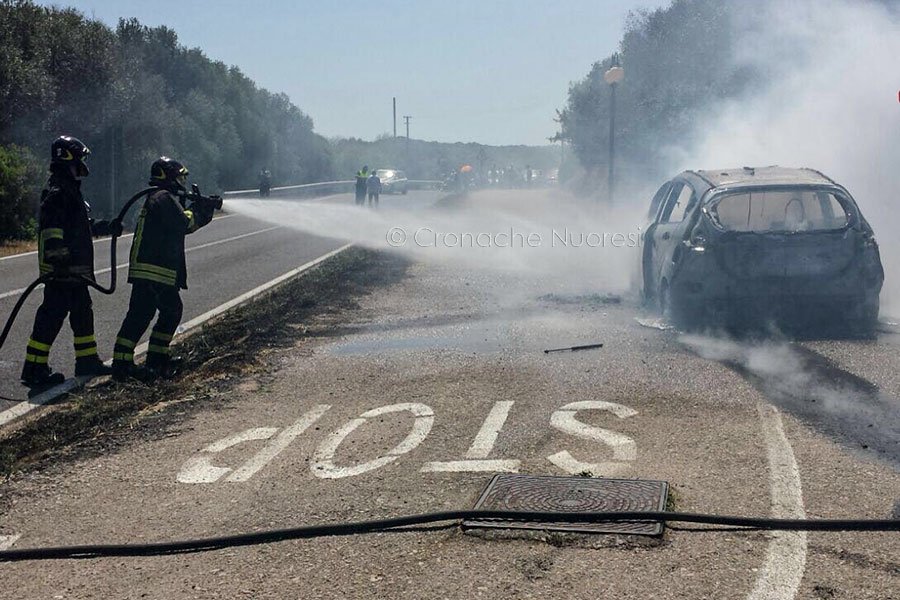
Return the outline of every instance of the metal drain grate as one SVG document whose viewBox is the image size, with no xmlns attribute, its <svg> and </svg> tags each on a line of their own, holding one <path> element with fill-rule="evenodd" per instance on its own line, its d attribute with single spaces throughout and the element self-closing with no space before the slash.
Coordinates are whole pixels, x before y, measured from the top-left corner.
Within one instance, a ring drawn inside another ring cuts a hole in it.
<svg viewBox="0 0 900 600">
<path fill-rule="evenodd" d="M 568 512 L 577 513 L 615 511 L 663 511 L 665 507 L 669 484 L 663 481 L 587 478 L 581 477 L 536 476 L 517 474 L 497 474 L 491 479 L 475 505 L 474 509 L 497 510 Z M 587 533 L 605 533 L 658 536 L 663 532 L 663 522 L 634 522 L 582 523 L 574 522 L 556 523 L 485 519 L 463 521 L 463 528 L 480 528 L 531 529 Z"/>
</svg>

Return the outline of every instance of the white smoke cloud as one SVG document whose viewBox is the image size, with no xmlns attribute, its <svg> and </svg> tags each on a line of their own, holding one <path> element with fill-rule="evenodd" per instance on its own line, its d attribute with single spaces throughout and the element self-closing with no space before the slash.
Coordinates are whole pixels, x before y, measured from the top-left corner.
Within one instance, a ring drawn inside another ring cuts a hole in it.
<svg viewBox="0 0 900 600">
<path fill-rule="evenodd" d="M 557 188 L 523 193 L 513 190 L 497 190 L 473 193 L 445 208 L 428 207 L 429 200 L 417 203 L 411 198 L 383 197 L 378 211 L 356 207 L 346 201 L 311 200 L 227 200 L 228 210 L 318 235 L 347 240 L 375 249 L 389 249 L 406 254 L 420 261 L 453 264 L 472 272 L 505 276 L 504 285 L 517 281 L 526 295 L 536 296 L 542 293 L 619 293 L 628 291 L 640 241 L 640 223 L 628 210 L 603 208 L 572 197 Z"/>
<path fill-rule="evenodd" d="M 754 96 L 719 106 L 712 118 L 697 122 L 700 144 L 688 149 L 673 150 L 673 158 L 680 169 L 773 165 L 817 168 L 849 189 L 874 229 L 882 251 L 886 280 L 882 298 L 883 312 L 900 312 L 900 281 L 892 276 L 900 262 L 900 212 L 896 207 L 900 184 L 900 116 L 898 62 L 900 58 L 900 17 L 884 4 L 860 0 L 769 0 L 744 4 L 734 22 L 739 60 L 767 73 L 767 85 Z"/>
</svg>

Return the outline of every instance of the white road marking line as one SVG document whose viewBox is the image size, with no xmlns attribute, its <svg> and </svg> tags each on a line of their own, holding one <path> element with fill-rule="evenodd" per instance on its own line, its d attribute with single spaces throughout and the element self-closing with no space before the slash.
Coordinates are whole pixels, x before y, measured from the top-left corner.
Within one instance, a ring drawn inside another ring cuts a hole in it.
<svg viewBox="0 0 900 600">
<path fill-rule="evenodd" d="M 508 417 L 513 401 L 497 401 L 492 408 L 466 454 L 468 460 L 456 461 L 428 462 L 421 468 L 421 472 L 517 472 L 520 464 L 520 460 L 508 460 L 504 459 L 486 460 L 492 451 L 500 432 Z"/>
<path fill-rule="evenodd" d="M 214 455 L 234 446 L 250 441 L 269 439 L 277 432 L 278 428 L 268 427 L 259 427 L 246 430 L 219 440 L 203 448 L 197 455 L 193 456 L 186 461 L 177 475 L 175 480 L 181 483 L 213 483 L 232 470 L 230 467 L 220 467 L 212 464 L 211 460 Z"/>
<path fill-rule="evenodd" d="M 596 476 L 610 476 L 623 470 L 627 461 L 634 461 L 637 455 L 635 442 L 629 437 L 623 434 L 606 429 L 585 424 L 577 420 L 576 415 L 579 410 L 604 410 L 612 413 L 621 419 L 627 418 L 638 414 L 635 410 L 623 405 L 604 401 L 581 401 L 568 404 L 555 411 L 551 417 L 551 425 L 559 430 L 579 438 L 601 442 L 612 449 L 614 461 L 591 463 L 578 461 L 566 450 L 547 457 L 549 461 L 569 474 L 576 474 L 587 471 Z"/>
<path fill-rule="evenodd" d="M 353 244 L 347 244 L 337 249 L 329 252 L 251 290 L 203 314 L 180 325 L 177 334 L 184 334 L 198 327 L 208 321 L 252 299 L 256 296 L 268 291 L 307 270 L 312 268 L 351 247 Z M 0 413 L 0 427 L 40 406 L 45 404 L 66 393 L 85 384 L 91 378 L 73 378 L 34 397 L 22 402 Z M 135 356 L 139 356 L 145 353 L 149 344 L 145 342 L 135 347 Z"/>
<path fill-rule="evenodd" d="M 499 401 L 495 403 L 473 442 L 466 454 L 466 459 L 484 459 L 488 457 L 494 446 L 498 437 L 500 431 L 507 420 L 513 401 Z"/>
<path fill-rule="evenodd" d="M 522 461 L 513 459 L 490 459 L 484 460 L 468 459 L 470 460 L 435 462 L 428 462 L 424 464 L 420 471 L 423 472 L 506 472 L 515 473 L 517 472 Z"/>
<path fill-rule="evenodd" d="M 69 379 L 61 384 L 43 392 L 27 400 L 20 402 L 12 407 L 0 413 L 0 427 L 4 426 L 8 423 L 49 402 L 63 394 L 67 393 L 83 385 L 90 378 L 82 377 Z"/>
<path fill-rule="evenodd" d="M 777 518 L 806 518 L 802 496 L 802 486 L 799 469 L 790 443 L 785 434 L 780 413 L 772 406 L 760 403 L 758 407 L 767 453 L 770 478 L 770 488 L 773 516 Z M 796 597 L 804 574 L 807 551 L 807 533 L 800 531 L 772 532 L 766 555 L 765 561 L 759 572 L 753 589 L 748 596 L 748 600 L 791 600 Z"/>
<path fill-rule="evenodd" d="M 196 246 L 189 247 L 185 249 L 186 253 L 242 239 L 274 230 L 280 228 L 280 226 L 275 226 L 247 233 L 220 240 L 213 241 Z M 10 297 L 17 296 L 23 293 L 26 288 L 19 288 L 21 289 L 12 290 L 4 293 L 0 293 L 0 300 Z M 96 275 L 101 275 L 110 272 L 112 268 L 106 268 L 94 271 Z M 130 264 L 126 262 L 117 265 L 116 270 L 121 269 L 126 267 Z"/>
<path fill-rule="evenodd" d="M 10 549 L 16 541 L 22 536 L 19 535 L 0 535 L 0 551 Z"/>
<path fill-rule="evenodd" d="M 26 252 L 0 257 L 0 262 L 8 260 L 37 255 L 37 251 L 28 251 Z M 232 217 L 239 216 L 235 213 L 215 217 L 211 220 L 215 221 Z M 103 237 L 92 240 L 94 244 L 109 241 L 109 237 Z M 124 234 L 118 238 L 120 240 L 134 236 L 133 232 L 128 234 Z"/>
<path fill-rule="evenodd" d="M 243 482 L 248 480 L 284 450 L 301 434 L 320 418 L 330 409 L 330 405 L 317 405 L 292 425 L 284 429 L 278 436 L 273 439 L 261 450 L 225 479 L 229 482 Z"/>
<path fill-rule="evenodd" d="M 396 460 L 401 456 L 416 448 L 425 438 L 431 430 L 434 420 L 434 413 L 429 406 L 418 403 L 400 403 L 371 410 L 350 421 L 329 435 L 317 448 L 310 466 L 313 473 L 319 478 L 334 479 L 359 475 L 382 467 Z M 369 419 L 383 415 L 403 411 L 411 412 L 415 418 L 412 429 L 408 436 L 385 455 L 360 464 L 346 467 L 338 467 L 334 462 L 335 455 L 343 440 Z"/>
<path fill-rule="evenodd" d="M 177 330 L 177 334 L 182 334 L 199 326 L 215 317 L 252 299 L 257 296 L 274 288 L 284 282 L 350 248 L 353 244 L 346 244 L 335 250 L 331 251 L 245 293 L 180 325 Z"/>
</svg>

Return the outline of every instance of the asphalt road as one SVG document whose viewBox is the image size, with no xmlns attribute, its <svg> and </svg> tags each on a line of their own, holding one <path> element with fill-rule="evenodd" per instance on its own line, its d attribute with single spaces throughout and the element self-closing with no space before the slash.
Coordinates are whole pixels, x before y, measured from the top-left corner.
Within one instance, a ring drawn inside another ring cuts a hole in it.
<svg viewBox="0 0 900 600">
<path fill-rule="evenodd" d="M 224 214 L 186 239 L 189 289 L 182 294 L 185 306 L 184 321 L 191 319 L 278 276 L 343 245 L 347 241 L 321 237 L 237 215 Z M 23 308 L 6 344 L 0 352 L 0 412 L 28 398 L 28 390 L 19 383 L 21 367 L 35 312 L 44 293 L 39 289 L 32 294 Z M 113 296 L 106 296 L 92 290 L 97 340 L 102 359 L 111 358 L 113 341 L 127 309 L 130 287 L 127 283 L 127 266 L 118 270 L 119 288 Z M 22 290 L 37 276 L 37 259 L 34 253 L 0 259 L 0 315 L 4 319 L 9 315 Z M 50 365 L 70 377 L 74 370 L 71 330 L 66 322 L 53 347 Z M 387 207 L 396 203 L 405 206 L 429 205 L 438 198 L 437 192 L 412 191 L 406 196 L 384 196 L 382 202 Z M 110 248 L 108 240 L 96 240 L 95 245 L 95 263 L 100 283 L 108 285 Z M 121 266 L 127 264 L 131 241 L 131 235 L 119 239 L 116 259 Z M 316 199 L 321 202 L 353 203 L 349 193 Z"/>
<path fill-rule="evenodd" d="M 400 282 L 361 298 L 359 307 L 336 316 L 322 335 L 268 355 L 277 372 L 236 383 L 226 410 L 200 410 L 160 435 L 140 436 L 117 451 L 19 477 L 1 489 L 8 502 L 0 532 L 14 547 L 169 540 L 471 507 L 495 471 L 668 481 L 678 511 L 757 516 L 840 518 L 888 518 L 900 496 L 900 467 L 890 433 L 897 430 L 900 360 L 890 332 L 873 341 L 743 342 L 664 329 L 627 299 L 605 295 L 620 290 L 578 267 L 582 286 L 566 287 L 559 279 L 573 279 L 561 266 L 547 273 L 474 261 L 428 260 L 426 251 Z M 709 532 L 685 527 L 669 529 L 659 542 L 625 537 L 463 532 L 455 528 L 315 539 L 163 557 L 0 564 L 3 585 L 21 598 L 489 598 L 824 599 L 883 600 L 900 597 L 900 537 L 897 533 Z M 477 194 L 463 209 L 472 213 L 487 205 L 511 205 L 519 217 L 536 203 L 553 202 L 554 213 L 564 210 L 552 193 L 492 193 Z M 545 354 L 544 349 L 601 342 L 605 346 L 591 351 Z"/>
</svg>

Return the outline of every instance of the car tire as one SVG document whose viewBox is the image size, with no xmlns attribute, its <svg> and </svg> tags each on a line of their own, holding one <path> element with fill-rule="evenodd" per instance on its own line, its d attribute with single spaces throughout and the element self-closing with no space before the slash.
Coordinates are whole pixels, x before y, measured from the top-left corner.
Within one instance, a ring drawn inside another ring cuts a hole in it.
<svg viewBox="0 0 900 600">
<path fill-rule="evenodd" d="M 670 321 L 672 320 L 672 310 L 670 294 L 668 283 L 664 278 L 659 285 L 659 291 L 657 295 L 659 313 L 665 320 Z"/>
<path fill-rule="evenodd" d="M 407 195 L 408 191 L 408 189 L 404 188 L 402 192 L 402 195 Z"/>
</svg>

